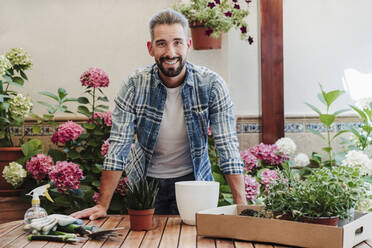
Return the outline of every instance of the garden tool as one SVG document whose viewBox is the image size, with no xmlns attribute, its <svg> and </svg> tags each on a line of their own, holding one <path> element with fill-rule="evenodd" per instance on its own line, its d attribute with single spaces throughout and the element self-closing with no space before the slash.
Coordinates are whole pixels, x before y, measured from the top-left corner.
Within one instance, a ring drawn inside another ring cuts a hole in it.
<svg viewBox="0 0 372 248">
<path fill-rule="evenodd" d="M 118 227 L 120 228 L 106 229 L 100 229 L 97 231 L 91 233 L 87 235 L 89 238 L 94 239 L 101 239 L 110 237 L 114 237 L 121 236 L 121 234 L 115 232 L 119 230 L 123 230 L 125 228 L 123 227 Z"/>
</svg>

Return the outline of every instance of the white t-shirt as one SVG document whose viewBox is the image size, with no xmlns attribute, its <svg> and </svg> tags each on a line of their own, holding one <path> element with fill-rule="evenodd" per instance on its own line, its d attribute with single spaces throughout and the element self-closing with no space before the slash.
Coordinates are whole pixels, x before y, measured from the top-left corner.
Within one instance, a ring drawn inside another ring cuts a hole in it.
<svg viewBox="0 0 372 248">
<path fill-rule="evenodd" d="M 165 103 L 165 107 L 161 123 L 159 132 L 155 146 L 153 156 L 149 164 L 147 176 L 158 178 L 172 178 L 184 176 L 193 172 L 193 165 L 191 157 L 189 142 L 186 129 L 182 99 L 180 92 L 183 85 L 181 85 L 175 88 L 167 88 L 167 98 Z"/>
</svg>

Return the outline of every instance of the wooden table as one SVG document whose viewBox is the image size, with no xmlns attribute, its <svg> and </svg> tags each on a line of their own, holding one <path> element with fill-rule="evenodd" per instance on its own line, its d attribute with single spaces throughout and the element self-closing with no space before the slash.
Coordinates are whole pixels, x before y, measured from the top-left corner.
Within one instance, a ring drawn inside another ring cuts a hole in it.
<svg viewBox="0 0 372 248">
<path fill-rule="evenodd" d="M 150 231 L 129 231 L 129 218 L 125 215 L 113 215 L 106 218 L 93 221 L 85 221 L 86 224 L 98 226 L 107 229 L 117 227 L 124 227 L 126 228 L 118 232 L 122 234 L 121 236 L 99 241 L 94 240 L 90 240 L 84 243 L 77 243 L 73 245 L 63 243 L 39 241 L 33 241 L 31 242 L 27 240 L 27 235 L 23 230 L 23 221 L 17 221 L 6 223 L 0 225 L 0 247 L 10 247 L 19 248 L 23 247 L 32 248 L 62 248 L 82 247 L 86 248 L 99 247 L 126 247 L 130 248 L 141 247 L 158 247 L 171 248 L 175 247 L 206 248 L 230 248 L 283 248 L 288 247 L 271 244 L 265 244 L 253 242 L 247 242 L 228 239 L 216 239 L 197 236 L 195 226 L 191 226 L 182 224 L 179 216 L 169 216 L 155 215 L 154 220 L 154 229 Z M 366 241 L 354 247 L 363 248 L 372 248 L 372 241 Z"/>
</svg>

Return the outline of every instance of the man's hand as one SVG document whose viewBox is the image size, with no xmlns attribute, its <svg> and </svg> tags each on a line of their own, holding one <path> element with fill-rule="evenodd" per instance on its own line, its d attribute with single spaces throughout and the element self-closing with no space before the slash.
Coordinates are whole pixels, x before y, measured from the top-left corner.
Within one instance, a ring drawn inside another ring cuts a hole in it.
<svg viewBox="0 0 372 248">
<path fill-rule="evenodd" d="M 73 213 L 69 216 L 80 219 L 83 218 L 89 218 L 90 220 L 94 220 L 100 218 L 106 217 L 107 215 L 106 209 L 102 206 L 100 205 L 96 205 L 96 206 L 89 208 L 76 212 Z"/>
<path fill-rule="evenodd" d="M 242 175 L 225 175 L 228 182 L 230 186 L 233 196 L 235 204 L 242 205 L 247 205 L 247 199 L 246 201 L 245 191 L 244 176 Z"/>
</svg>

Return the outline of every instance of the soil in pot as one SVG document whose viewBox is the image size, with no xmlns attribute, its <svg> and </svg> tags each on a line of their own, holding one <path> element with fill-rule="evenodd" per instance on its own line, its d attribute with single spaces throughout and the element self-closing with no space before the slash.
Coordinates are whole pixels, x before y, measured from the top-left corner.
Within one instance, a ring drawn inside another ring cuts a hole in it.
<svg viewBox="0 0 372 248">
<path fill-rule="evenodd" d="M 318 224 L 325 225 L 336 226 L 338 225 L 339 217 L 335 216 L 331 217 L 303 217 L 302 216 L 301 221 L 308 223 Z"/>
<path fill-rule="evenodd" d="M 138 210 L 128 209 L 128 213 L 130 218 L 130 229 L 133 230 L 139 230 L 137 231 L 144 230 L 148 230 L 152 229 L 152 222 L 154 211 L 155 209 Z"/>
</svg>

